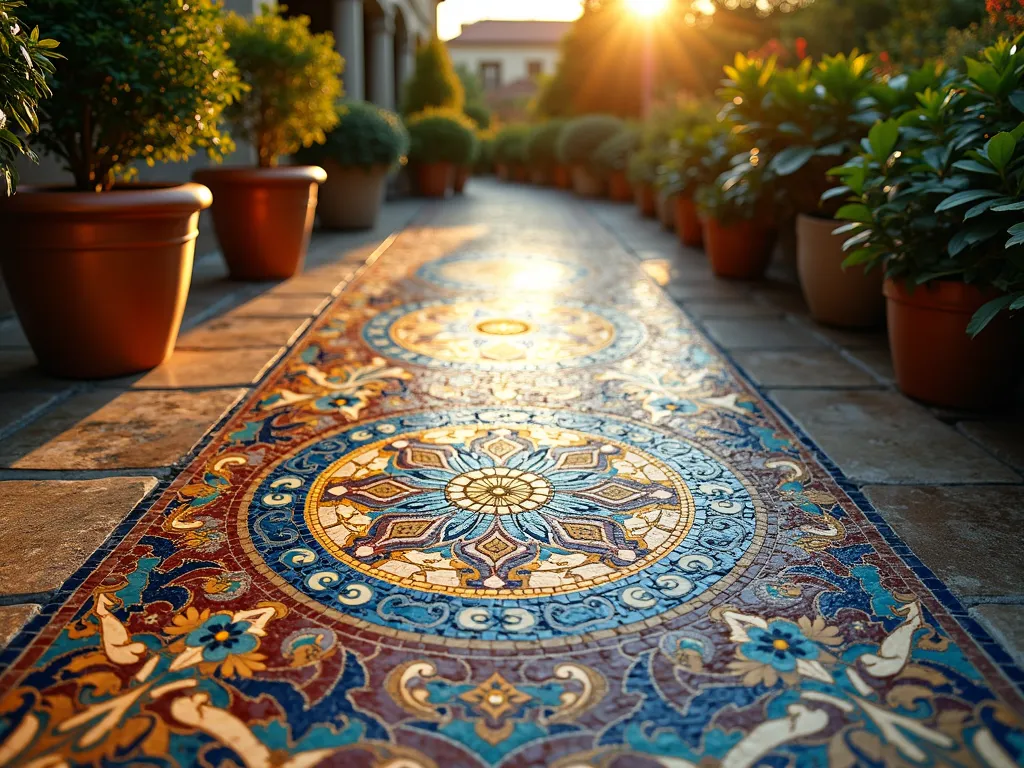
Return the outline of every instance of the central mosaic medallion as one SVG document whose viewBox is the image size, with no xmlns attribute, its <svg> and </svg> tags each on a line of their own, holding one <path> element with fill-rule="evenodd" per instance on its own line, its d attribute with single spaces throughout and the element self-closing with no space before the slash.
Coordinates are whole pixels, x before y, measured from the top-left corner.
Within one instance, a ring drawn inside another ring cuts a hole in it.
<svg viewBox="0 0 1024 768">
<path fill-rule="evenodd" d="M 451 367 L 485 369 L 572 367 L 606 362 L 626 356 L 640 344 L 644 335 L 643 325 L 621 312 L 607 307 L 503 300 L 488 301 L 433 301 L 401 306 L 376 316 L 364 328 L 363 337 L 369 345 L 389 357 L 429 367 Z"/>
<path fill-rule="evenodd" d="M 353 619 L 396 632 L 417 632 L 440 637 L 542 639 L 625 625 L 677 612 L 681 606 L 736 579 L 756 549 L 759 508 L 742 481 L 727 467 L 690 444 L 645 426 L 598 415 L 529 410 L 413 414 L 364 425 L 307 447 L 263 479 L 240 523 L 260 563 L 298 592 Z"/>
</svg>

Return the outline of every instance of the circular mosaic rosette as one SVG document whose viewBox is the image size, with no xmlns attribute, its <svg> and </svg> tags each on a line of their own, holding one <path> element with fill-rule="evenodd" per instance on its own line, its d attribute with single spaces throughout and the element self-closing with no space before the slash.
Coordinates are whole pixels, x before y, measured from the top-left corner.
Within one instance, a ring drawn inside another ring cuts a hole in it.
<svg viewBox="0 0 1024 768">
<path fill-rule="evenodd" d="M 678 437 L 647 426 L 604 415 L 533 409 L 483 412 L 470 410 L 398 416 L 354 427 L 309 445 L 275 467 L 251 490 L 239 516 L 239 531 L 259 569 L 299 600 L 335 615 L 340 621 L 395 637 L 440 643 L 458 638 L 467 647 L 494 640 L 560 643 L 566 637 L 658 623 L 702 605 L 745 574 L 766 535 L 763 510 L 745 482 L 723 462 Z"/>
<path fill-rule="evenodd" d="M 363 338 L 373 349 L 390 358 L 428 367 L 486 370 L 529 370 L 578 367 L 614 361 L 629 356 L 645 338 L 643 325 L 622 312 L 609 307 L 545 301 L 494 300 L 490 301 L 430 301 L 403 305 L 377 315 L 364 326 Z"/>
<path fill-rule="evenodd" d="M 586 278 L 589 271 L 584 264 L 532 254 L 517 254 L 468 252 L 454 254 L 425 264 L 418 269 L 416 274 L 420 279 L 443 288 L 465 291 L 517 294 L 541 291 L 555 291 L 565 288 Z"/>
</svg>

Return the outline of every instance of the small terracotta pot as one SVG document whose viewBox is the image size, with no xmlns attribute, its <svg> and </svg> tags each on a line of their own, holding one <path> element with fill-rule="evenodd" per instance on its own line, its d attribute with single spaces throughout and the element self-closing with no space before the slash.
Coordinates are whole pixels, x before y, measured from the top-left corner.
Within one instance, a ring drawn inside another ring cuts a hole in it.
<svg viewBox="0 0 1024 768">
<path fill-rule="evenodd" d="M 934 405 L 968 409 L 988 409 L 1007 403 L 1012 397 L 1020 374 L 1021 344 L 1020 325 L 1004 315 L 996 317 L 974 340 L 966 334 L 966 327 L 977 309 L 1000 294 L 956 281 L 936 281 L 909 291 L 905 283 L 886 279 L 883 288 L 886 299 L 890 346 L 898 385 L 905 394 Z"/>
<path fill-rule="evenodd" d="M 674 231 L 676 224 L 675 218 L 676 210 L 676 202 L 677 194 L 661 191 L 657 193 L 657 200 L 658 218 L 664 230 Z"/>
<path fill-rule="evenodd" d="M 774 229 L 752 220 L 744 220 L 724 224 L 713 218 L 704 218 L 703 223 L 703 239 L 713 273 L 719 277 L 735 279 L 752 280 L 762 278 L 770 262 L 776 236 Z"/>
<path fill-rule="evenodd" d="M 378 220 L 383 201 L 388 172 L 387 166 L 363 167 L 343 167 L 328 159 L 324 164 L 328 179 L 320 186 L 317 213 L 321 227 L 331 229 L 348 230 L 373 228 Z"/>
<path fill-rule="evenodd" d="M 4 248 L 0 250 L 0 265 L 21 324 L 42 368 L 53 374 L 73 378 L 104 378 L 144 371 L 162 363 L 174 349 L 190 285 L 199 213 L 213 202 L 210 191 L 197 183 L 172 186 L 128 185 L 118 191 L 95 193 L 23 186 L 14 197 L 0 200 L 0 228 L 4 233 Z"/>
<path fill-rule="evenodd" d="M 608 195 L 609 199 L 615 202 L 630 202 L 633 198 L 633 191 L 625 172 L 620 170 L 611 173 L 608 180 Z"/>
<path fill-rule="evenodd" d="M 676 199 L 676 230 L 683 245 L 690 247 L 699 248 L 703 246 L 703 229 L 696 205 L 691 198 L 680 195 Z"/>
<path fill-rule="evenodd" d="M 315 217 L 319 184 L 326 180 L 326 172 L 318 166 L 283 166 L 274 168 L 210 168 L 197 171 L 192 175 L 195 180 L 209 187 L 214 196 L 213 221 L 220 246 L 232 279 L 256 281 L 286 279 L 294 275 L 300 270 L 305 257 Z"/>
<path fill-rule="evenodd" d="M 653 218 L 657 216 L 658 209 L 657 204 L 657 199 L 653 185 L 646 182 L 639 182 L 634 185 L 634 194 L 636 205 L 641 216 L 648 218 Z"/>
<path fill-rule="evenodd" d="M 471 168 L 468 166 L 459 166 L 455 169 L 455 173 L 453 183 L 453 190 L 455 194 L 464 194 L 465 188 L 471 175 Z"/>
<path fill-rule="evenodd" d="M 560 164 L 555 166 L 552 173 L 554 186 L 559 189 L 567 190 L 572 188 L 572 181 L 570 171 L 566 166 Z"/>
<path fill-rule="evenodd" d="M 605 194 L 606 185 L 604 180 L 585 166 L 581 165 L 571 167 L 572 187 L 575 193 L 579 196 L 588 198 L 603 197 Z"/>
<path fill-rule="evenodd" d="M 416 177 L 416 184 L 419 196 L 433 198 L 446 198 L 453 187 L 455 179 L 455 166 L 448 162 L 436 162 L 434 163 L 419 163 L 415 165 Z"/>
<path fill-rule="evenodd" d="M 525 183 L 529 181 L 529 168 L 526 166 L 521 164 L 517 164 L 512 167 L 512 177 L 515 182 L 520 183 Z"/>
<path fill-rule="evenodd" d="M 820 323 L 845 328 L 867 328 L 880 326 L 885 316 L 885 300 L 882 294 L 882 269 L 876 269 L 866 275 L 862 267 L 843 268 L 842 263 L 846 256 L 842 248 L 845 236 L 831 234 L 840 223 L 832 219 L 823 219 L 800 214 L 797 219 L 797 267 L 801 288 L 813 319 Z"/>
<path fill-rule="evenodd" d="M 551 182 L 551 174 L 548 169 L 542 166 L 535 166 L 530 169 L 530 182 L 539 186 L 548 186 Z"/>
<path fill-rule="evenodd" d="M 496 164 L 495 169 L 496 174 L 499 180 L 504 181 L 510 181 L 510 170 L 508 166 L 504 164 Z"/>
</svg>

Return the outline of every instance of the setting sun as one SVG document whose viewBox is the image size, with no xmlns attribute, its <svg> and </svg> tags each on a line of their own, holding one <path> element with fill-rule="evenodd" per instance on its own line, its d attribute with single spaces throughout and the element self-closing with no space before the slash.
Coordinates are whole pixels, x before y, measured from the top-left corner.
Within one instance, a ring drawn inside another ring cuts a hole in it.
<svg viewBox="0 0 1024 768">
<path fill-rule="evenodd" d="M 669 0 L 626 0 L 626 5 L 631 12 L 638 16 L 645 18 L 652 18 L 664 12 L 667 8 Z"/>
</svg>

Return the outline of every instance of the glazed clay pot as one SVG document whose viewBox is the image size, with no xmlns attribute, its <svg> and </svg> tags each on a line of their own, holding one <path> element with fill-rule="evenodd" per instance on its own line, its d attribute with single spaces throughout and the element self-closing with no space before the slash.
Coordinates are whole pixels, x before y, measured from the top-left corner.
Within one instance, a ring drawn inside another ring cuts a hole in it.
<svg viewBox="0 0 1024 768">
<path fill-rule="evenodd" d="M 317 210 L 320 226 L 330 229 L 348 230 L 373 228 L 378 220 L 383 201 L 388 173 L 387 166 L 366 167 L 343 167 L 328 159 L 324 164 L 328 179 L 320 186 Z"/>
<path fill-rule="evenodd" d="M 1012 397 L 1020 373 L 1021 327 L 1004 315 L 998 316 L 974 340 L 966 334 L 967 325 L 976 311 L 999 294 L 955 281 L 937 281 L 908 290 L 905 283 L 886 279 L 884 284 L 890 345 L 898 385 L 905 394 L 931 404 L 954 408 L 985 409 L 1007 403 Z"/>
<path fill-rule="evenodd" d="M 553 170 L 552 175 L 553 179 L 553 183 L 556 188 L 566 190 L 571 189 L 572 185 L 571 175 L 569 169 L 563 165 L 556 165 Z"/>
<path fill-rule="evenodd" d="M 775 242 L 775 231 L 770 227 L 751 220 L 742 220 L 724 224 L 715 219 L 708 217 L 703 220 L 703 240 L 713 273 L 718 277 L 749 280 L 762 278 L 770 262 Z"/>
<path fill-rule="evenodd" d="M 197 183 L 172 186 L 128 185 L 118 191 L 99 193 L 22 186 L 14 197 L 0 201 L 0 228 L 5 233 L 0 258 L 4 278 L 26 335 L 42 367 L 51 374 L 73 378 L 107 378 L 151 369 L 164 361 L 174 349 L 190 285 L 199 213 L 213 202 L 209 189 Z"/>
<path fill-rule="evenodd" d="M 551 175 L 548 169 L 544 167 L 532 167 L 530 170 L 530 182 L 539 186 L 546 186 L 552 183 L 550 179 Z"/>
<path fill-rule="evenodd" d="M 674 193 L 660 192 L 657 195 L 657 212 L 658 218 L 663 228 L 669 231 L 674 231 L 676 226 L 676 200 L 678 195 Z"/>
<path fill-rule="evenodd" d="M 318 166 L 283 166 L 274 168 L 209 168 L 198 171 L 192 176 L 195 180 L 209 187 L 215 197 L 212 209 L 215 231 L 232 279 L 263 281 L 289 278 L 299 271 L 304 260 L 315 218 L 319 184 L 326 180 L 326 172 Z"/>
<path fill-rule="evenodd" d="M 683 245 L 696 248 L 702 247 L 703 241 L 703 229 L 696 205 L 691 198 L 680 195 L 676 197 L 676 230 Z"/>
<path fill-rule="evenodd" d="M 587 198 L 603 197 L 605 193 L 606 185 L 604 180 L 585 166 L 582 165 L 572 166 L 571 173 L 573 191 L 579 196 Z"/>
<path fill-rule="evenodd" d="M 839 224 L 832 219 L 823 219 L 800 214 L 797 220 L 797 268 L 801 287 L 813 319 L 821 323 L 843 328 L 867 328 L 879 326 L 883 322 L 885 314 L 885 300 L 882 294 L 882 270 L 878 269 L 866 274 L 861 266 L 843 270 L 842 263 L 846 255 L 842 248 L 845 236 L 831 234 Z"/>
<path fill-rule="evenodd" d="M 446 198 L 453 187 L 455 179 L 455 166 L 448 162 L 437 162 L 435 163 L 419 163 L 415 165 L 417 193 L 422 197 L 435 198 Z"/>
<path fill-rule="evenodd" d="M 641 182 L 634 185 L 634 195 L 638 210 L 641 216 L 649 218 L 653 218 L 657 216 L 657 199 L 653 185 L 646 182 Z"/>
<path fill-rule="evenodd" d="M 455 173 L 453 183 L 453 190 L 455 194 L 463 194 L 467 183 L 471 175 L 471 170 L 469 166 L 459 166 L 455 169 Z"/>
<path fill-rule="evenodd" d="M 627 177 L 625 171 L 615 171 L 610 174 L 608 181 L 608 195 L 609 199 L 615 202 L 630 202 L 633 198 L 633 190 Z"/>
</svg>

